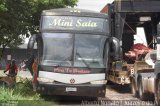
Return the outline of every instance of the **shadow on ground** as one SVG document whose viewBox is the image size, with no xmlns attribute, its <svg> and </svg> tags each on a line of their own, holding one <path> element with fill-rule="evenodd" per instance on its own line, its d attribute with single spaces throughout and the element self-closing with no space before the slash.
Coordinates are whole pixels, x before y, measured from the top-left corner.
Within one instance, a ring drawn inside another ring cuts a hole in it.
<svg viewBox="0 0 160 106">
<path fill-rule="evenodd" d="M 97 102 L 98 99 L 96 98 L 91 97 L 93 98 L 90 97 L 84 97 L 70 96 L 55 96 L 43 95 L 42 98 L 46 101 L 51 101 L 55 103 L 55 104 L 66 105 L 80 105 L 85 103 L 86 102 L 92 102 L 90 103 L 94 102 Z"/>
<path fill-rule="evenodd" d="M 116 92 L 124 94 L 127 93 L 131 93 L 131 89 L 130 85 L 121 85 L 110 82 L 108 83 L 107 84 L 107 89 L 114 90 Z"/>
</svg>

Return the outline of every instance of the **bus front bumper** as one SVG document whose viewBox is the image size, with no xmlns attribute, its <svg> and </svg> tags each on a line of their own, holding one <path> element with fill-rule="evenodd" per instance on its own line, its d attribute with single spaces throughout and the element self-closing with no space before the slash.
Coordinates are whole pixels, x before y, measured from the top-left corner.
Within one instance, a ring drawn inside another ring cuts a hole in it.
<svg viewBox="0 0 160 106">
<path fill-rule="evenodd" d="M 95 97 L 105 97 L 106 85 L 101 85 L 85 84 L 74 85 L 64 84 L 48 84 L 39 82 L 38 86 L 37 87 L 37 92 L 38 92 L 43 95 L 62 95 L 77 96 Z"/>
</svg>

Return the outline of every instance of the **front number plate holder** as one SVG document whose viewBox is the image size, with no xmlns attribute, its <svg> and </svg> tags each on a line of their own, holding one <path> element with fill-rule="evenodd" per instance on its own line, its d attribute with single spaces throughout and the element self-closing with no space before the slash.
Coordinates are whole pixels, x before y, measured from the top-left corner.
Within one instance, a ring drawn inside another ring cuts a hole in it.
<svg viewBox="0 0 160 106">
<path fill-rule="evenodd" d="M 75 87 L 66 87 L 66 92 L 76 92 L 77 90 L 77 88 Z"/>
</svg>

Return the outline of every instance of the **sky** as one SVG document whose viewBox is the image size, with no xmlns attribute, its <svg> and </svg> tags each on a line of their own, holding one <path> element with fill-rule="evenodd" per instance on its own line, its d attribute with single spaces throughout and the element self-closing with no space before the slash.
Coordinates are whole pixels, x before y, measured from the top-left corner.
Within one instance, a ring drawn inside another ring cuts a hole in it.
<svg viewBox="0 0 160 106">
<path fill-rule="evenodd" d="M 79 0 L 78 5 L 77 3 L 77 7 L 74 8 L 84 9 L 96 11 L 98 12 L 103 9 L 104 6 L 109 3 L 111 3 L 115 0 Z"/>
</svg>

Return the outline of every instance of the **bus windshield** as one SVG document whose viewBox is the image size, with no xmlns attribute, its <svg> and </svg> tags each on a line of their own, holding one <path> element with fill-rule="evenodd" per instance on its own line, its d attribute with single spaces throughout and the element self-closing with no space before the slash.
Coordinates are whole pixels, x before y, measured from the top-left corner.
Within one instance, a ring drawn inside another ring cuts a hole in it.
<svg viewBox="0 0 160 106">
<path fill-rule="evenodd" d="M 106 36 L 98 35 L 80 34 L 61 33 L 43 33 L 43 53 L 42 64 L 47 65 L 56 66 L 56 65 L 72 67 L 81 67 L 100 68 L 105 67 L 103 61 L 103 53 L 105 42 L 107 37 Z"/>
<path fill-rule="evenodd" d="M 43 52 L 43 62 L 44 64 L 53 65 L 53 64 L 55 65 L 64 60 L 68 61 L 71 56 L 72 56 L 73 46 L 73 35 L 65 33 L 44 33 L 43 36 L 43 45 L 44 43 Z"/>
<path fill-rule="evenodd" d="M 77 34 L 75 36 L 75 49 L 76 47 L 75 54 L 75 60 L 74 65 L 80 67 L 85 67 L 87 65 L 90 67 L 104 67 L 103 60 L 103 55 L 104 45 L 106 38 L 105 36 L 97 35 L 91 35 L 83 34 L 85 35 Z"/>
</svg>

